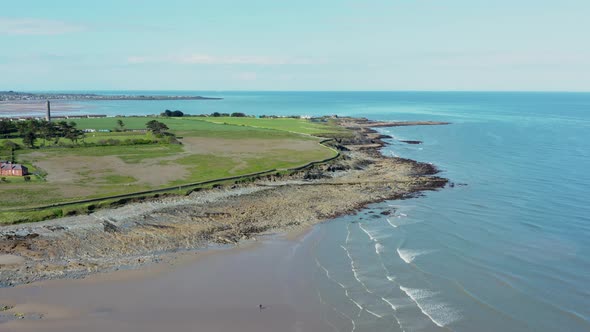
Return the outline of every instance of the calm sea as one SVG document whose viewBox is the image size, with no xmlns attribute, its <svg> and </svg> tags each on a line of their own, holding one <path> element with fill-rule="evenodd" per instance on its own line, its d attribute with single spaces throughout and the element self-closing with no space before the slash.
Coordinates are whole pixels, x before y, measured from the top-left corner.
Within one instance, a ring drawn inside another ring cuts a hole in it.
<svg viewBox="0 0 590 332">
<path fill-rule="evenodd" d="M 382 133 L 394 136 L 382 153 L 433 163 L 456 185 L 418 198 L 376 204 L 356 215 L 339 218 L 320 226 L 313 235 L 317 241 L 308 259 L 317 271 L 313 281 L 326 310 L 336 317 L 335 328 L 362 331 L 428 331 L 432 330 L 485 331 L 590 331 L 590 93 L 322 92 L 191 92 L 191 94 L 226 98 L 220 101 L 126 101 L 78 102 L 83 113 L 122 114 L 156 114 L 168 109 L 194 114 L 217 112 L 242 112 L 250 114 L 352 115 L 378 120 L 429 120 L 450 121 L 453 125 L 379 129 Z M 139 92 L 117 91 L 109 93 L 168 94 L 184 95 L 190 92 Z M 422 145 L 408 145 L 399 140 L 421 140 Z"/>
</svg>

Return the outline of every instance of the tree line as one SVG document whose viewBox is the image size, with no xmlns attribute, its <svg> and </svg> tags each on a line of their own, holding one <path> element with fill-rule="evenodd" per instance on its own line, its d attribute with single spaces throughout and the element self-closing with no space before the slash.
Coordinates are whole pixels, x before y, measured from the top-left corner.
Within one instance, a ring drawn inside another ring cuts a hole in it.
<svg viewBox="0 0 590 332">
<path fill-rule="evenodd" d="M 48 142 L 52 142 L 57 145 L 62 138 L 70 140 L 73 144 L 77 144 L 79 140 L 85 137 L 84 131 L 76 128 L 76 123 L 63 121 L 57 122 L 50 122 L 42 120 L 30 119 L 32 120 L 18 121 L 0 120 L 0 137 L 9 138 L 21 138 L 25 146 L 29 148 L 34 148 L 36 143 L 39 139 L 43 140 L 42 146 Z"/>
</svg>

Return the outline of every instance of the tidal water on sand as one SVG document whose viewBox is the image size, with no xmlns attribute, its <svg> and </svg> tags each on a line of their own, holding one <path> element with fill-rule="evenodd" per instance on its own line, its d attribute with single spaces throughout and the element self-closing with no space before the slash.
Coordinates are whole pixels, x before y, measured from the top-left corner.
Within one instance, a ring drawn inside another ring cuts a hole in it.
<svg viewBox="0 0 590 332">
<path fill-rule="evenodd" d="M 441 191 L 427 193 L 422 197 L 376 204 L 356 215 L 344 217 L 320 226 L 322 237 L 314 251 L 319 266 L 317 281 L 325 283 L 323 299 L 336 310 L 355 320 L 357 331 L 376 331 L 378 326 L 390 326 L 389 330 L 418 331 L 442 330 L 467 331 L 590 331 L 590 323 L 590 173 L 590 94 L 492 93 L 468 93 L 430 94 L 391 95 L 391 107 L 366 107 L 360 115 L 379 120 L 433 119 L 452 122 L 450 126 L 385 128 L 378 131 L 393 137 L 382 153 L 434 163 L 454 184 Z M 423 144 L 406 144 L 403 140 L 418 140 Z"/>
<path fill-rule="evenodd" d="M 452 122 L 446 126 L 379 128 L 380 133 L 392 136 L 382 153 L 435 164 L 454 185 L 410 199 L 374 204 L 355 215 L 341 217 L 319 226 L 293 250 L 298 263 L 285 271 L 305 270 L 305 286 L 313 296 L 299 301 L 298 306 L 314 296 L 313 313 L 323 313 L 320 326 L 336 331 L 590 331 L 590 167 L 590 94 L 572 93 L 290 92 L 200 92 L 195 94 L 226 98 L 219 101 L 136 102 L 123 101 L 87 102 L 81 112 L 111 114 L 154 114 L 166 109 L 180 109 L 188 113 L 239 112 L 258 115 L 267 114 L 345 115 L 366 117 L 375 120 L 434 120 Z M 406 144 L 406 140 L 421 141 L 421 144 Z"/>
</svg>

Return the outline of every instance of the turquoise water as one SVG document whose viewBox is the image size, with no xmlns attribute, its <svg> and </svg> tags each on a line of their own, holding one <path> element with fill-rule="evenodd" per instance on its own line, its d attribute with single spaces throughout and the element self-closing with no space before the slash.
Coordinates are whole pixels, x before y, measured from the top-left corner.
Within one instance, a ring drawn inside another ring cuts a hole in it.
<svg viewBox="0 0 590 332">
<path fill-rule="evenodd" d="M 382 120 L 407 119 L 426 119 L 451 121 L 451 126 L 388 128 L 379 131 L 395 137 L 382 152 L 436 164 L 441 168 L 443 176 L 460 185 L 413 199 L 376 204 L 356 216 L 339 218 L 336 222 L 323 225 L 322 240 L 315 251 L 319 263 L 318 281 L 327 271 L 336 287 L 325 287 L 336 301 L 330 303 L 334 309 L 356 320 L 357 330 L 372 331 L 378 326 L 388 326 L 390 330 L 518 331 L 590 331 L 590 173 L 590 94 L 419 93 L 388 95 L 389 105 L 366 107 L 359 115 Z M 408 145 L 397 140 L 423 140 L 423 145 Z M 393 215 L 383 216 L 379 212 L 394 209 Z"/>
<path fill-rule="evenodd" d="M 428 331 L 432 330 L 479 331 L 590 331 L 590 118 L 590 94 L 577 93 L 325 92 L 191 92 L 191 94 L 226 98 L 220 101 L 113 101 L 80 103 L 82 113 L 125 114 L 155 114 L 167 109 L 179 109 L 187 113 L 242 112 L 249 114 L 316 115 L 332 114 L 362 116 L 377 120 L 436 120 L 453 122 L 448 126 L 381 128 L 381 132 L 393 136 L 383 153 L 433 163 L 456 185 L 418 198 L 376 204 L 356 215 L 343 217 L 322 225 L 314 235 L 317 241 L 310 258 L 316 271 L 314 282 L 326 310 L 341 318 L 333 325 L 356 331 Z M 422 140 L 422 145 L 408 145 L 398 140 Z M 185 92 L 160 92 L 164 94 L 189 94 Z M 386 210 L 394 212 L 388 216 L 379 213 Z"/>
</svg>

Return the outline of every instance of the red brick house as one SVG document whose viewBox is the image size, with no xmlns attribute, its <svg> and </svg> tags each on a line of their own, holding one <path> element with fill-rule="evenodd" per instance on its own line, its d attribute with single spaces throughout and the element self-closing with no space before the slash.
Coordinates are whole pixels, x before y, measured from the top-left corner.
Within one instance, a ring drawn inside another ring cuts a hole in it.
<svg viewBox="0 0 590 332">
<path fill-rule="evenodd" d="M 3 176 L 25 176 L 29 174 L 28 169 L 28 168 L 20 164 L 13 163 L 6 161 L 0 161 L 0 175 Z"/>
</svg>

